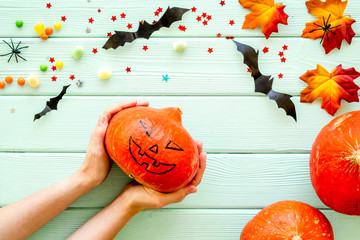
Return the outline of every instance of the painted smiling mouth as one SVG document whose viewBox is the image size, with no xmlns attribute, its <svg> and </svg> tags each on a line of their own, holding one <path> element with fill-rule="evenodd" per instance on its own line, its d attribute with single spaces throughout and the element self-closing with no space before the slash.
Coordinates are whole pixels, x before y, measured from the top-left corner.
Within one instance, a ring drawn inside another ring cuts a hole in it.
<svg viewBox="0 0 360 240">
<path fill-rule="evenodd" d="M 168 172 L 175 168 L 176 164 L 167 164 L 158 162 L 157 160 L 149 156 L 145 151 L 141 154 L 141 146 L 140 146 L 135 142 L 131 136 L 130 135 L 129 142 L 129 151 L 132 157 L 138 165 L 142 166 L 145 165 L 145 170 L 151 173 L 160 175 Z"/>
</svg>

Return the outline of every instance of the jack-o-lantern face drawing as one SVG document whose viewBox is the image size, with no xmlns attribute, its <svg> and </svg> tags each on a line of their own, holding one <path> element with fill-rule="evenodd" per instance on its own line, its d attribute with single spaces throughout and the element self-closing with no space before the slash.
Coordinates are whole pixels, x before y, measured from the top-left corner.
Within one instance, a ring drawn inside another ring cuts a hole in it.
<svg viewBox="0 0 360 240">
<path fill-rule="evenodd" d="M 134 179 L 138 182 L 157 191 L 164 192 L 173 192 L 187 185 L 193 178 L 199 166 L 199 157 L 197 145 L 190 135 L 182 125 L 181 118 L 181 109 L 173 107 L 161 109 L 157 109 L 148 107 L 135 107 L 124 109 L 113 116 L 108 126 L 105 138 L 105 143 L 106 149 L 110 157 L 123 171 L 127 175 Z"/>
<path fill-rule="evenodd" d="M 137 144 L 130 135 L 129 142 L 129 150 L 131 155 L 135 162 L 141 166 L 145 165 L 145 170 L 151 173 L 156 174 L 163 174 L 168 172 L 175 168 L 176 164 L 168 164 L 160 162 L 153 157 L 149 156 L 146 150 L 142 150 L 142 147 Z M 185 151 L 173 141 L 169 141 L 164 149 L 175 151 Z M 144 130 L 147 136 L 150 137 L 154 131 L 150 125 L 140 120 L 140 123 Z M 158 144 L 154 144 L 148 149 L 153 153 L 157 154 L 159 150 Z"/>
</svg>

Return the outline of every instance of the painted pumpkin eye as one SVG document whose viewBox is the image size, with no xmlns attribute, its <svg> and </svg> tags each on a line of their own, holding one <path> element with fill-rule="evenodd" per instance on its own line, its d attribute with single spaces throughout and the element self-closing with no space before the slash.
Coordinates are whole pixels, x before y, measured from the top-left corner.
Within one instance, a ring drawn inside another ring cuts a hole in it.
<svg viewBox="0 0 360 240">
<path fill-rule="evenodd" d="M 172 141 L 169 141 L 166 147 L 166 149 L 169 149 L 179 151 L 184 151 L 182 148 Z"/>
<path fill-rule="evenodd" d="M 144 129 L 148 137 L 150 137 L 153 131 L 153 129 L 150 125 L 146 123 L 141 120 L 140 119 L 140 123 Z"/>
<path fill-rule="evenodd" d="M 149 148 L 150 151 L 154 153 L 158 153 L 158 145 L 156 144 Z"/>
</svg>

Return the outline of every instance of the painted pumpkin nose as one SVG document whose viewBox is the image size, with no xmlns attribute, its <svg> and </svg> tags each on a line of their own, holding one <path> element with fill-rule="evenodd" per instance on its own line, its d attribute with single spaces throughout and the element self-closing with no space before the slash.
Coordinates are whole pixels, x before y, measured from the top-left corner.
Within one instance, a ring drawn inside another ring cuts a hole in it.
<svg viewBox="0 0 360 240">
<path fill-rule="evenodd" d="M 156 144 L 149 148 L 150 151 L 157 154 L 158 152 L 158 145 Z"/>
</svg>

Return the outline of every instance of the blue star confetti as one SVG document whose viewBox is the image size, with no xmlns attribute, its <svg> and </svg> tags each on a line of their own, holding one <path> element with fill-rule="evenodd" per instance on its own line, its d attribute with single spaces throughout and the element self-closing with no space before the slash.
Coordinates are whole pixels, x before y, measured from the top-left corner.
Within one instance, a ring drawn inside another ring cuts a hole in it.
<svg viewBox="0 0 360 240">
<path fill-rule="evenodd" d="M 168 74 L 164 75 L 162 75 L 163 79 L 163 81 L 169 82 L 167 81 L 171 78 L 168 76 Z"/>
</svg>

